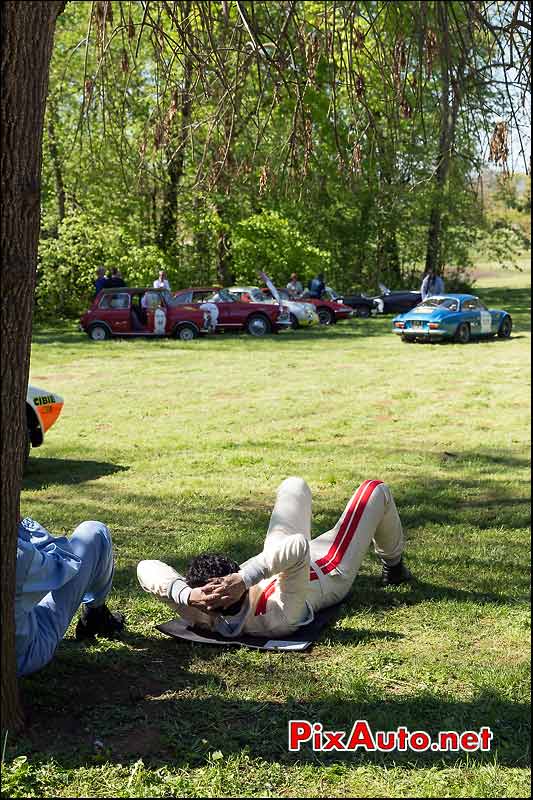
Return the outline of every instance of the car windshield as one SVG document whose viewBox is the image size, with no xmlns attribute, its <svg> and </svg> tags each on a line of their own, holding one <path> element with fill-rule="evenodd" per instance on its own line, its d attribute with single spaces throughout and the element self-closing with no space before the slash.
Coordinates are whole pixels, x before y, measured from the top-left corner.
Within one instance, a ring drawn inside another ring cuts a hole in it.
<svg viewBox="0 0 533 800">
<path fill-rule="evenodd" d="M 325 293 L 328 298 L 334 301 L 341 299 L 340 295 L 337 294 L 331 287 L 327 286 L 326 285 L 326 289 Z"/>
<path fill-rule="evenodd" d="M 451 311 L 458 311 L 458 300 L 454 298 L 444 297 L 432 297 L 427 299 L 413 310 L 417 312 L 431 311 L 438 307 L 445 308 Z"/>
</svg>

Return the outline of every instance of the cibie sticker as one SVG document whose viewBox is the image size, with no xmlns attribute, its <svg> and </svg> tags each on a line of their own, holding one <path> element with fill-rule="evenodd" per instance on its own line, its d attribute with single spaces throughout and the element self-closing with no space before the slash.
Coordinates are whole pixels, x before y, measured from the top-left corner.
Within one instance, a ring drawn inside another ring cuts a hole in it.
<svg viewBox="0 0 533 800">
<path fill-rule="evenodd" d="M 28 530 L 36 530 L 39 528 L 39 524 L 31 518 L 27 517 L 21 520 L 21 525 L 27 529 Z"/>
<path fill-rule="evenodd" d="M 41 396 L 33 398 L 34 405 L 39 406 L 50 404 L 53 404 L 55 401 L 55 397 L 52 395 L 45 396 Z"/>
</svg>

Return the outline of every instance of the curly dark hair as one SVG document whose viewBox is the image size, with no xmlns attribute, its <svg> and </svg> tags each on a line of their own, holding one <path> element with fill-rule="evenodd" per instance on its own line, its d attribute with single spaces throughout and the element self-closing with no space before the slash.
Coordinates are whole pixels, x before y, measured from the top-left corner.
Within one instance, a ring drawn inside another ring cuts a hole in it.
<svg viewBox="0 0 533 800">
<path fill-rule="evenodd" d="M 238 572 L 240 568 L 238 563 L 224 554 L 216 553 L 202 553 L 193 558 L 189 563 L 185 577 L 186 583 L 192 588 L 201 587 L 208 583 L 211 578 L 222 577 Z M 233 615 L 239 612 L 242 606 L 246 593 L 242 598 L 231 606 L 224 610 L 224 615 Z"/>
</svg>

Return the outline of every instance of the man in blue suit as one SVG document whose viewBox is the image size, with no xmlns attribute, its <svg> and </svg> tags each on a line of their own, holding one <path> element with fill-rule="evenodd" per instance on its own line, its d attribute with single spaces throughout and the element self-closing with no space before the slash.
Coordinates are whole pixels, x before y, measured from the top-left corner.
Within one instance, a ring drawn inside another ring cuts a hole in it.
<svg viewBox="0 0 533 800">
<path fill-rule="evenodd" d="M 114 567 L 112 543 L 108 528 L 102 522 L 88 521 L 78 525 L 71 537 L 54 537 L 43 527 L 31 518 L 21 520 L 18 527 L 15 612 L 17 674 L 27 675 L 40 669 L 51 660 L 77 609 L 82 604 L 81 616 L 76 628 L 76 639 L 91 638 L 96 635 L 114 639 L 124 628 L 124 616 L 118 612 L 110 612 L 105 601 L 111 589 Z"/>
</svg>

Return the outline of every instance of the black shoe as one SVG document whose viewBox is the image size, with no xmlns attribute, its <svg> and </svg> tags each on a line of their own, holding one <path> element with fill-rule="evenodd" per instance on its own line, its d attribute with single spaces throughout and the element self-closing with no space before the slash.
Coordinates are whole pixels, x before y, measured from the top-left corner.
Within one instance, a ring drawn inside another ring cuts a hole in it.
<svg viewBox="0 0 533 800">
<path fill-rule="evenodd" d="M 125 625 L 125 618 L 123 614 L 119 612 L 111 612 L 105 604 L 103 606 L 95 608 L 83 604 L 81 610 L 81 615 L 76 627 L 75 636 L 78 641 L 89 638 L 93 638 L 97 634 L 106 638 L 117 638 L 123 632 Z"/>
<path fill-rule="evenodd" d="M 412 580 L 412 574 L 403 561 L 403 559 L 401 559 L 394 567 L 383 562 L 382 571 L 382 585 L 386 586 L 397 585 L 408 582 Z"/>
</svg>

